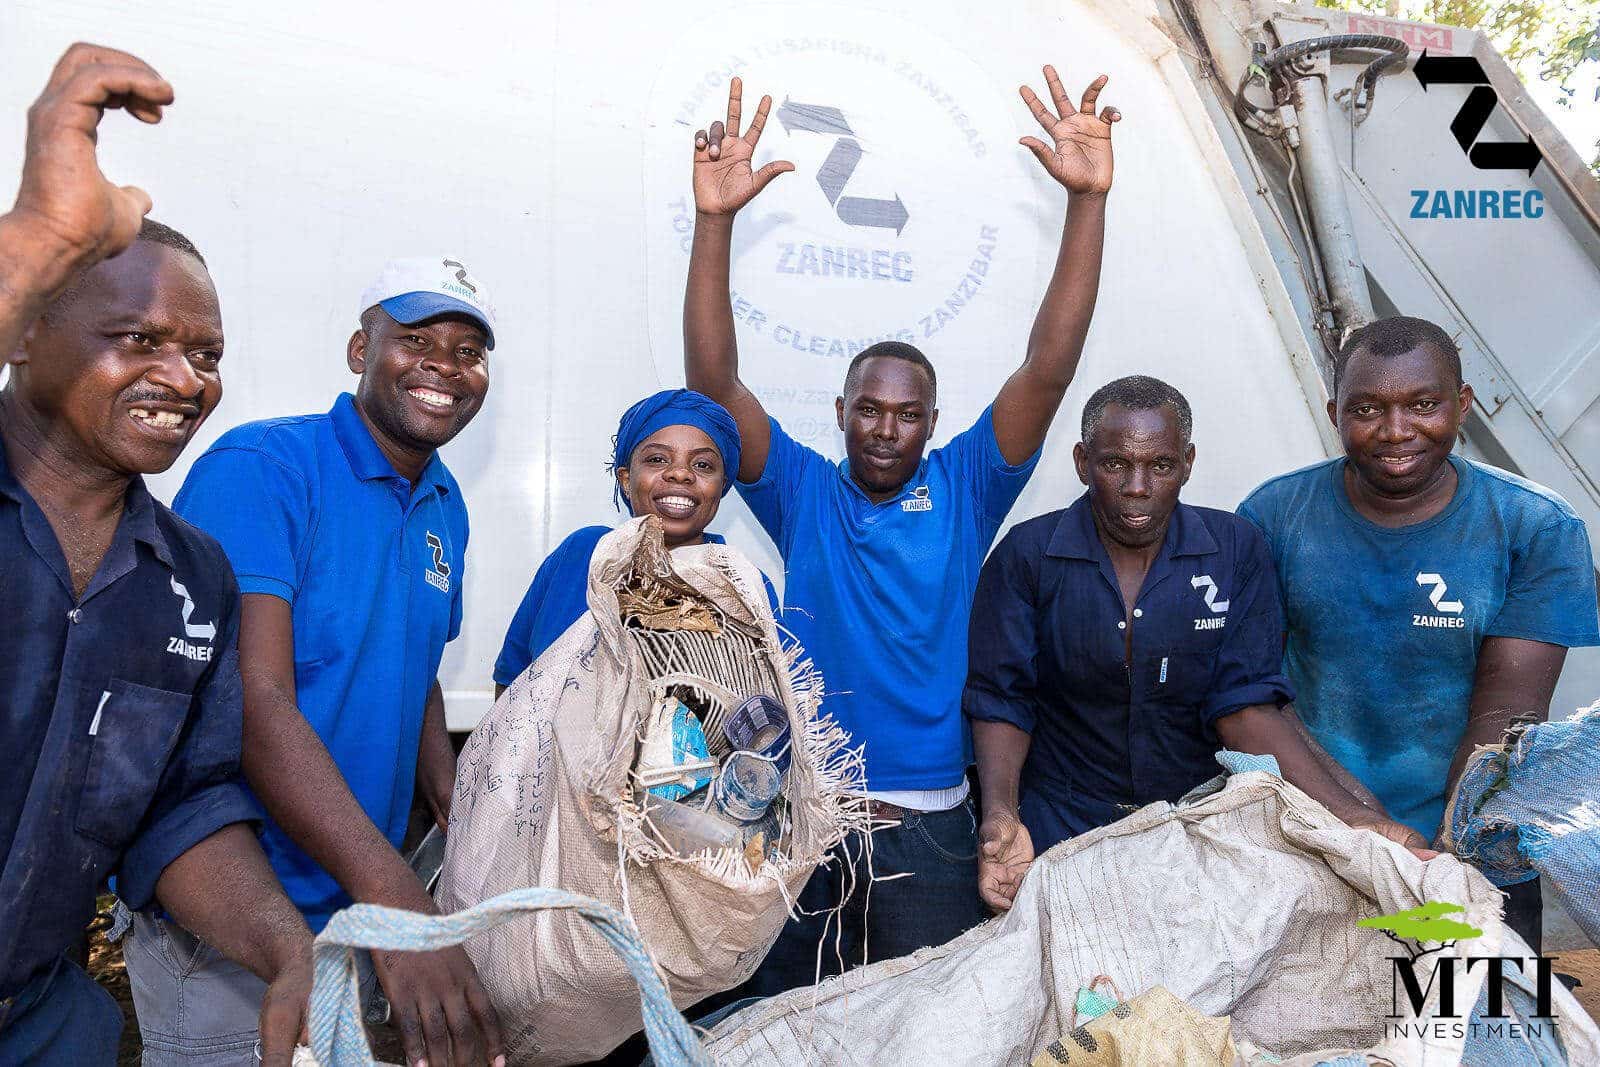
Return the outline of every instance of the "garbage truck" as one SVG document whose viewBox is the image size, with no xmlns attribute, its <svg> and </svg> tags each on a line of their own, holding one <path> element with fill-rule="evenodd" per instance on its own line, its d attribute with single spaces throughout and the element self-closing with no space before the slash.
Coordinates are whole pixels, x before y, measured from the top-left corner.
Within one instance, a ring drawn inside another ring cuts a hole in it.
<svg viewBox="0 0 1600 1067">
<path fill-rule="evenodd" d="M 492 703 L 491 667 L 516 604 L 543 556 L 577 526 L 615 520 L 606 466 L 617 416 L 640 395 L 682 381 L 681 308 L 693 214 L 689 177 L 693 133 L 720 115 L 731 75 L 775 102 L 759 157 L 796 164 L 740 219 L 732 280 L 745 378 L 795 437 L 837 457 L 844 447 L 831 410 L 849 357 L 877 338 L 918 344 L 940 369 L 940 439 L 971 423 L 1019 360 L 1054 254 L 1065 199 L 1016 142 L 1033 122 L 1016 91 L 1050 61 L 1072 87 L 1108 73 L 1103 101 L 1121 109 L 1101 293 L 1084 360 L 1014 522 L 1062 505 L 1080 491 L 1070 458 L 1081 403 L 1098 384 L 1127 373 L 1154 373 L 1181 388 L 1193 403 L 1198 463 L 1186 499 L 1229 509 L 1264 478 L 1322 459 L 1338 446 L 1324 413 L 1330 356 L 1345 329 L 1397 311 L 1436 320 L 1458 339 L 1478 399 L 1461 450 L 1555 488 L 1600 537 L 1600 188 L 1481 33 L 1323 8 L 1240 0 L 1027 0 L 998 7 L 945 0 L 803 5 L 757 2 L 484 4 L 450 15 L 421 2 L 265 5 L 15 0 L 0 11 L 0 79 L 10 131 L 0 138 L 0 173 L 19 172 L 23 108 L 66 43 L 83 36 L 144 55 L 176 84 L 178 103 L 153 131 L 113 119 L 100 135 L 107 172 L 153 193 L 156 217 L 188 233 L 205 253 L 219 289 L 227 338 L 224 402 L 176 467 L 153 485 L 170 500 L 191 462 L 224 430 L 251 419 L 324 410 L 354 382 L 343 357 L 362 289 L 388 257 L 443 251 L 472 265 L 502 317 L 485 409 L 445 454 L 471 509 L 464 628 L 441 669 L 451 728 L 470 729 Z M 734 495 L 715 526 L 782 585 L 776 552 Z M 1600 650 L 1574 650 L 1554 702 L 1558 716 L 1600 696 Z M 830 198 L 822 167 L 843 140 L 856 147 L 843 194 Z"/>
</svg>

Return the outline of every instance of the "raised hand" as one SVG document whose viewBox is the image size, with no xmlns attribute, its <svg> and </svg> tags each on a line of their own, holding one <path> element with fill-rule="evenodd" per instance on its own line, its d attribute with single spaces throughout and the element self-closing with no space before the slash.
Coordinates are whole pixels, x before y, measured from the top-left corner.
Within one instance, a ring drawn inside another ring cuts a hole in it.
<svg viewBox="0 0 1600 1067">
<path fill-rule="evenodd" d="M 1111 187 L 1113 176 L 1111 128 L 1122 116 L 1116 108 L 1107 106 L 1096 115 L 1098 95 L 1110 79 L 1102 74 L 1085 89 L 1078 107 L 1074 108 L 1054 68 L 1046 64 L 1042 71 L 1056 108 L 1054 114 L 1027 85 L 1020 88 L 1021 96 L 1052 142 L 1053 146 L 1031 136 L 1021 138 L 1020 143 L 1031 151 L 1050 174 L 1073 194 L 1105 194 Z"/>
<path fill-rule="evenodd" d="M 750 162 L 764 127 L 771 104 L 771 96 L 763 96 L 747 131 L 741 136 L 742 79 L 734 77 L 730 85 L 726 122 L 713 122 L 708 129 L 696 132 L 693 172 L 693 186 L 697 213 L 708 215 L 733 215 L 778 175 L 796 169 L 790 161 L 774 161 L 753 172 Z"/>
<path fill-rule="evenodd" d="M 57 63 L 42 94 L 29 110 L 25 159 L 19 192 L 10 220 L 24 225 L 80 269 L 123 250 L 133 241 L 152 202 L 141 188 L 115 186 L 102 175 L 96 160 L 97 126 L 107 108 L 122 108 L 144 123 L 157 123 L 174 96 L 172 87 L 141 59 L 117 50 L 81 43 L 72 45 Z"/>
<path fill-rule="evenodd" d="M 997 914 L 1010 909 L 1023 879 L 1035 857 L 1031 835 L 1014 812 L 998 810 L 985 818 L 979 832 L 979 891 L 984 903 Z"/>
</svg>

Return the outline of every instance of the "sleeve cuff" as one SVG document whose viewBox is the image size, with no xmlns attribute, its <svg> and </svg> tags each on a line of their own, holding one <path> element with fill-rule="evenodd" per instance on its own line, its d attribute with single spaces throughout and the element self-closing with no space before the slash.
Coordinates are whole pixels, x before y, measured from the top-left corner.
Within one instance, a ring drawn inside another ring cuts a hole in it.
<svg viewBox="0 0 1600 1067">
<path fill-rule="evenodd" d="M 1600 633 L 1591 630 L 1587 632 L 1563 631 L 1542 631 L 1532 627 L 1513 627 L 1492 627 L 1485 633 L 1484 637 L 1498 637 L 1534 641 L 1570 648 L 1600 646 Z"/>
<path fill-rule="evenodd" d="M 986 460 L 990 467 L 996 472 L 1002 475 L 1012 476 L 1030 472 L 1036 465 L 1042 456 L 1043 444 L 1020 463 L 1016 464 L 1007 463 L 999 447 L 994 423 L 993 404 L 984 411 L 984 421 L 987 431 L 984 435 Z"/>
<path fill-rule="evenodd" d="M 1008 723 L 1029 734 L 1034 731 L 1035 717 L 1030 710 L 1020 707 L 1018 702 L 1010 701 L 988 694 L 976 693 L 969 689 L 963 695 L 962 707 L 965 715 L 972 720 Z"/>
<path fill-rule="evenodd" d="M 118 893 L 132 910 L 144 909 L 153 900 L 157 882 L 167 866 L 186 851 L 224 827 L 239 822 L 259 823 L 262 814 L 242 787 L 232 781 L 210 786 L 190 795 L 142 831 L 125 853 L 118 869 Z"/>
<path fill-rule="evenodd" d="M 1210 729 L 1218 719 L 1251 706 L 1264 705 L 1280 706 L 1295 699 L 1293 689 L 1286 677 L 1276 675 L 1213 695 L 1202 712 L 1202 725 Z"/>
<path fill-rule="evenodd" d="M 258 575 L 244 574 L 237 574 L 236 577 L 241 594 L 265 594 L 277 597 L 292 605 L 295 598 L 295 588 L 289 583 L 276 578 Z"/>
</svg>

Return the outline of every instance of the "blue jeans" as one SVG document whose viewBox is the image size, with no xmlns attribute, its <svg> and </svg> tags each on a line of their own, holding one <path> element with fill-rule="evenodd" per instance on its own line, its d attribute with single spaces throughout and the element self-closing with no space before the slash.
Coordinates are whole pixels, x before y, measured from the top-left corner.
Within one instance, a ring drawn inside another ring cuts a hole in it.
<svg viewBox="0 0 1600 1067">
<path fill-rule="evenodd" d="M 115 999 L 74 963 L 62 957 L 48 972 L 34 979 L 15 996 L 8 1008 L 0 1008 L 0 1067 L 26 1064 L 30 1067 L 115 1067 L 123 1019 Z"/>
<path fill-rule="evenodd" d="M 774 947 L 751 978 L 730 996 L 767 997 L 816 982 L 820 946 L 822 979 L 867 962 L 894 958 L 953 939 L 990 917 L 979 896 L 976 825 L 973 802 L 970 798 L 954 809 L 932 813 L 907 812 L 900 825 L 872 833 L 872 873 L 878 877 L 910 875 L 869 884 L 862 837 L 854 834 L 834 850 L 832 863 L 815 871 L 798 898 L 800 916 L 786 924 Z M 830 911 L 844 901 L 837 915 Z"/>
</svg>

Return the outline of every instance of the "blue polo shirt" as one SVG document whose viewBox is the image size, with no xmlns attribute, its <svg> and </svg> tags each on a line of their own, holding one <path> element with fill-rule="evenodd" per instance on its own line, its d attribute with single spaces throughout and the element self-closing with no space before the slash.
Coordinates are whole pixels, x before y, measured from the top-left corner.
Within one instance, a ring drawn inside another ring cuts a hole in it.
<svg viewBox="0 0 1600 1067">
<path fill-rule="evenodd" d="M 776 544 L 787 570 L 783 622 L 821 672 L 827 690 L 822 709 L 849 731 L 855 744 L 864 744 L 867 788 L 878 791 L 945 789 L 962 783 L 971 745 L 960 709 L 967 652 L 967 623 L 980 567 L 1001 523 L 1035 468 L 1038 452 L 1018 466 L 1005 463 L 994 434 L 991 407 L 971 427 L 924 457 L 914 477 L 890 500 L 874 505 L 854 482 L 846 459 L 836 463 L 791 439 L 774 418 L 767 462 L 757 482 L 736 484 L 751 511 Z"/>
<path fill-rule="evenodd" d="M 971 719 L 1007 722 L 1032 735 L 1020 782 L 1020 813 L 1038 852 L 1155 801 L 1172 801 L 1217 774 L 1215 721 L 1250 706 L 1286 704 L 1294 694 L 1281 672 L 1282 620 L 1271 556 L 1259 531 L 1233 514 L 1179 503 L 1133 607 L 1131 660 L 1126 656 L 1127 612 L 1112 562 L 1096 530 L 1087 492 L 1069 507 L 1019 524 L 1001 541 L 983 568 L 972 613 L 969 668 L 962 706 Z"/>
<path fill-rule="evenodd" d="M 595 547 L 613 528 L 596 525 L 581 528 L 568 536 L 541 564 L 511 622 L 493 671 L 494 682 L 508 687 L 551 645 L 575 622 L 588 611 L 587 599 L 589 566 Z M 763 574 L 763 583 L 775 618 L 781 619 L 779 605 L 770 580 Z M 706 531 L 703 535 L 706 544 L 726 544 L 721 535 Z"/>
<path fill-rule="evenodd" d="M 238 776 L 243 706 L 237 663 L 238 591 L 219 545 L 154 500 L 138 477 L 128 486 L 123 513 L 109 549 L 81 599 L 75 599 L 65 556 L 44 513 L 11 473 L 0 446 L 0 541 L 9 546 L 0 563 L 0 613 L 7 621 L 7 648 L 0 660 L 0 750 L 7 764 L 0 787 L 0 998 L 11 996 L 60 958 L 94 915 L 96 893 L 113 874 L 121 896 L 136 908 L 150 904 L 159 876 L 171 861 L 225 825 L 257 818 Z"/>
<path fill-rule="evenodd" d="M 1466 729 L 1479 648 L 1485 637 L 1519 638 L 1571 647 L 1600 644 L 1594 563 L 1583 521 L 1555 492 L 1496 468 L 1451 455 L 1458 479 L 1455 495 L 1438 516 L 1398 528 L 1379 526 L 1357 513 L 1343 485 L 1347 460 L 1342 456 L 1266 482 L 1247 498 L 1238 510 L 1263 530 L 1274 558 L 1285 606 L 1287 632 L 1286 669 L 1298 693 L 1296 708 L 1317 740 L 1400 820 L 1431 840 L 1441 825 L 1450 763 Z"/>
<path fill-rule="evenodd" d="M 437 455 L 430 459 L 415 488 L 391 467 L 345 393 L 327 414 L 256 421 L 227 432 L 195 463 L 174 503 L 179 512 L 221 541 L 244 593 L 275 595 L 292 605 L 297 705 L 326 747 L 365 813 L 396 848 L 402 841 L 411 805 L 424 707 L 446 644 L 459 633 L 468 515 L 459 488 Z M 334 880 L 269 820 L 262 840 L 266 853 L 289 895 L 315 931 L 350 900 Z"/>
</svg>

